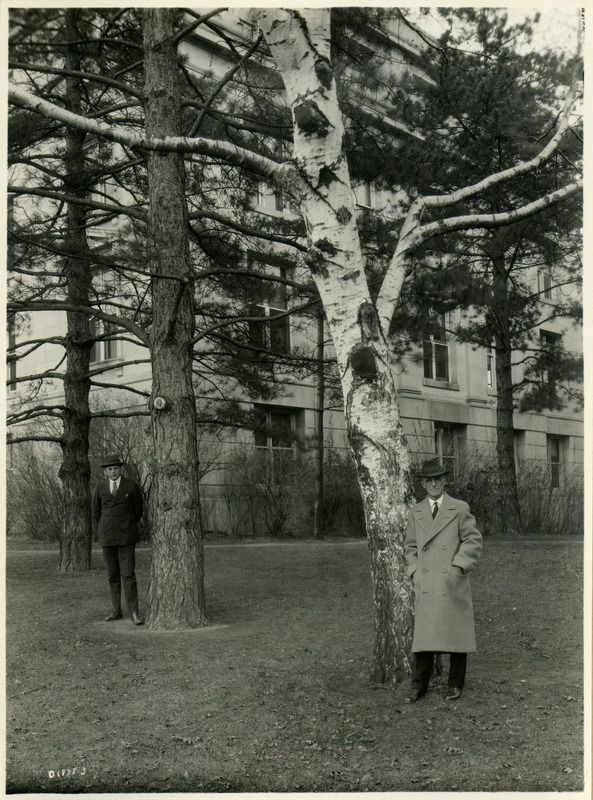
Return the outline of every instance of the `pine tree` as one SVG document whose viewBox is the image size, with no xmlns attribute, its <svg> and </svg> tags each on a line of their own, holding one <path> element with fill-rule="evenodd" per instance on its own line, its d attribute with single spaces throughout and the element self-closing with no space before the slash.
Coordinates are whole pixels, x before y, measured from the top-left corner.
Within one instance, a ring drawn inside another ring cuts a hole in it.
<svg viewBox="0 0 593 800">
<path fill-rule="evenodd" d="M 550 157 L 568 129 L 568 107 L 559 116 L 555 134 L 538 155 L 450 193 L 416 197 L 408 209 L 380 287 L 372 294 L 364 266 L 353 191 L 346 152 L 343 122 L 331 61 L 330 13 L 326 10 L 265 9 L 252 9 L 251 16 L 262 31 L 285 88 L 292 121 L 293 152 L 288 159 L 263 155 L 246 144 L 238 145 L 222 138 L 191 136 L 149 136 L 126 129 L 96 125 L 93 120 L 80 118 L 13 86 L 9 91 L 12 102 L 38 111 L 54 119 L 136 149 L 158 153 L 199 153 L 230 169 L 242 169 L 286 193 L 305 221 L 307 240 L 306 262 L 321 298 L 332 337 L 341 378 L 349 440 L 356 461 L 365 510 L 374 585 L 376 637 L 373 677 L 376 681 L 399 681 L 407 674 L 409 637 L 411 628 L 410 593 L 403 557 L 403 534 L 411 493 L 408 452 L 399 417 L 390 333 L 404 282 L 415 270 L 419 249 L 437 235 L 465 230 L 497 228 L 530 217 L 552 204 L 571 197 L 581 189 L 578 179 L 549 193 L 545 188 L 532 203 L 521 200 L 493 215 L 474 209 L 462 215 L 434 218 L 434 213 L 477 197 L 517 178 L 534 174 L 538 165 Z M 184 291 L 180 282 L 180 300 Z"/>
</svg>

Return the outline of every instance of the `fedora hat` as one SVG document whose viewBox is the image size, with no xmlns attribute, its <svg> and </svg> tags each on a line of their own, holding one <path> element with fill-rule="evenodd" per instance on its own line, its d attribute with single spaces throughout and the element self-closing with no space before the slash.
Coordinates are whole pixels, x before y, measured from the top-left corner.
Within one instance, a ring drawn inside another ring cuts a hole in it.
<svg viewBox="0 0 593 800">
<path fill-rule="evenodd" d="M 449 474 L 450 470 L 445 470 L 436 458 L 435 458 L 424 461 L 421 471 L 418 473 L 418 477 L 425 478 L 432 478 L 439 477 L 443 475 Z"/>
<path fill-rule="evenodd" d="M 105 456 L 102 461 L 101 466 L 103 468 L 114 466 L 120 466 L 124 464 L 124 463 L 117 454 L 112 453 Z"/>
</svg>

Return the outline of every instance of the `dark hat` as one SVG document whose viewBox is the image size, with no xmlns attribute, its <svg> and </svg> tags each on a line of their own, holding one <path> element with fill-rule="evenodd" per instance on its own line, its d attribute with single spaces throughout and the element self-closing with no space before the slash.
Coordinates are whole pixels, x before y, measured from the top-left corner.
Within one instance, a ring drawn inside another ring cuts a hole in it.
<svg viewBox="0 0 593 800">
<path fill-rule="evenodd" d="M 418 477 L 425 478 L 432 478 L 439 477 L 443 475 L 449 474 L 450 470 L 445 470 L 435 457 L 425 461 L 422 466 L 422 470 L 418 473 Z"/>
<path fill-rule="evenodd" d="M 124 464 L 124 463 L 117 454 L 112 453 L 105 456 L 101 464 L 101 468 L 106 468 L 112 466 L 120 466 Z"/>
</svg>

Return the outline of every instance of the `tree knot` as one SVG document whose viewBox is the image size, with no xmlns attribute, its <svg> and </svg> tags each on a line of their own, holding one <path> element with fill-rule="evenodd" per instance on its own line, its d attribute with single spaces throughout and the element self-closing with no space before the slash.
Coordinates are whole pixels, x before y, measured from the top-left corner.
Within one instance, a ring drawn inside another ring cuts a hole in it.
<svg viewBox="0 0 593 800">
<path fill-rule="evenodd" d="M 295 121 L 300 130 L 306 135 L 316 134 L 320 136 L 326 136 L 330 124 L 328 119 L 312 100 L 306 100 L 294 108 L 294 115 Z"/>
</svg>

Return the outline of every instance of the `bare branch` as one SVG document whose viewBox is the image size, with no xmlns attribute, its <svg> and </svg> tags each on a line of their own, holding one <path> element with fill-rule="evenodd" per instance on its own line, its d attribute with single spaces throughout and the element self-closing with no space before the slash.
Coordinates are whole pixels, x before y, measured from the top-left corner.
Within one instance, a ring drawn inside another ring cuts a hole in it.
<svg viewBox="0 0 593 800">
<path fill-rule="evenodd" d="M 288 189 L 300 185 L 301 179 L 294 167 L 288 163 L 279 164 L 275 161 L 223 140 L 214 140 L 201 137 L 194 138 L 177 136 L 157 137 L 147 137 L 123 127 L 77 115 L 32 94 L 23 88 L 13 84 L 9 86 L 9 100 L 14 104 L 34 111 L 48 118 L 56 120 L 76 129 L 85 131 L 134 149 L 159 152 L 196 153 L 222 159 L 231 164 L 244 167 Z"/>
<path fill-rule="evenodd" d="M 199 130 L 206 115 L 215 99 L 225 86 L 231 81 L 234 76 L 260 45 L 263 39 L 263 33 L 260 33 L 255 41 L 237 64 L 234 65 L 219 82 L 206 101 L 195 123 L 190 132 L 190 136 L 195 136 Z"/>
<path fill-rule="evenodd" d="M 26 311 L 46 311 L 50 310 L 86 313 L 104 321 L 125 329 L 134 334 L 144 344 L 148 344 L 148 337 L 145 329 L 128 319 L 105 313 L 94 307 L 93 304 L 85 305 L 78 305 L 70 303 L 66 301 L 57 301 L 39 300 L 41 301 L 25 302 L 13 301 L 8 304 L 8 310 L 19 312 Z"/>
<path fill-rule="evenodd" d="M 90 209 L 94 209 L 111 213 L 117 216 L 122 215 L 126 215 L 138 219 L 142 221 L 146 221 L 146 214 L 132 206 L 123 206 L 115 204 L 100 202 L 89 199 L 83 199 L 79 196 L 34 187 L 9 184 L 8 188 L 8 192 L 12 194 L 25 195 L 32 195 L 56 200 L 62 203 L 66 203 L 75 205 Z"/>
<path fill-rule="evenodd" d="M 24 62 L 9 62 L 9 69 L 21 70 L 28 72 L 38 72 L 44 74 L 51 74 L 91 81 L 115 88 L 125 94 L 131 95 L 141 101 L 142 97 L 141 93 L 128 84 L 115 80 L 99 73 L 91 73 L 60 68 L 39 64 L 35 64 Z"/>
<path fill-rule="evenodd" d="M 511 211 L 492 214 L 472 214 L 440 220 L 417 228 L 410 236 L 405 244 L 407 248 L 412 248 L 438 234 L 448 233 L 461 230 L 482 229 L 489 229 L 512 224 L 532 216 L 544 210 L 555 203 L 559 202 L 579 192 L 582 188 L 583 182 L 579 180 L 537 200 Z"/>
</svg>

